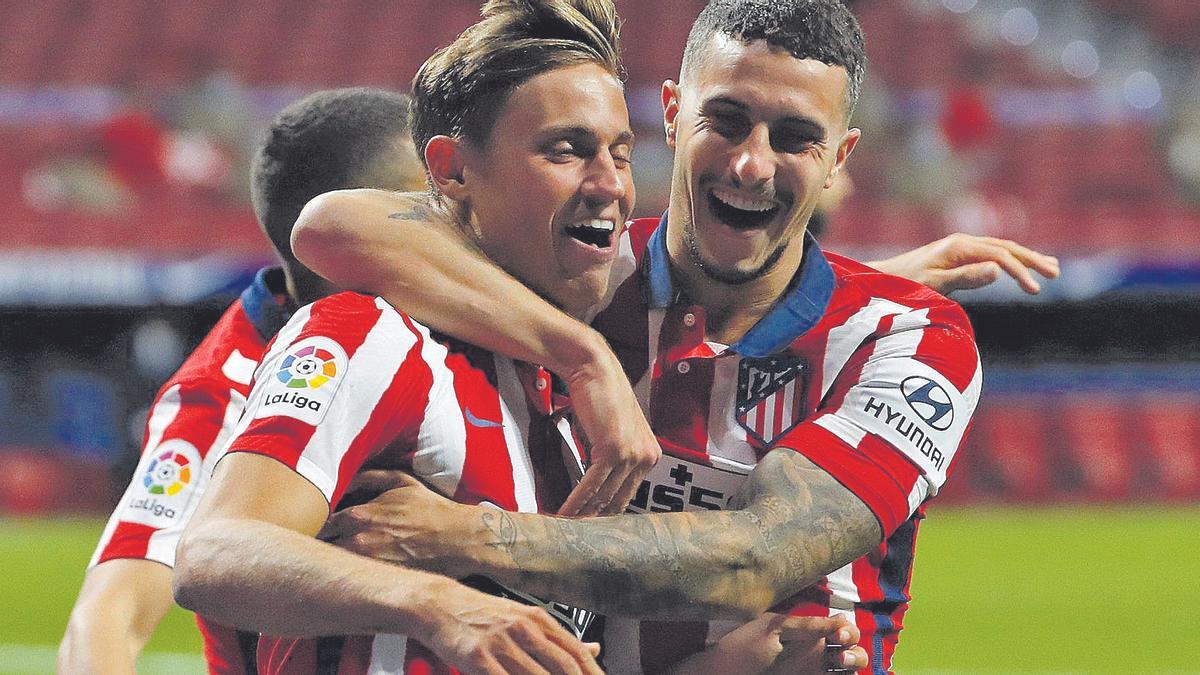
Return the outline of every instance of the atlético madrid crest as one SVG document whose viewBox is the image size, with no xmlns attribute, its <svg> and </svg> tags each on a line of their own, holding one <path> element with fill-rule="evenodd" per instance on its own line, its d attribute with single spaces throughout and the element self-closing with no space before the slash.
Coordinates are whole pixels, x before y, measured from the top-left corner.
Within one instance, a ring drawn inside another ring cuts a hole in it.
<svg viewBox="0 0 1200 675">
<path fill-rule="evenodd" d="M 788 357 L 743 358 L 739 366 L 738 383 L 735 416 L 738 423 L 755 439 L 767 446 L 789 431 L 805 418 L 807 367 L 802 359 Z"/>
</svg>

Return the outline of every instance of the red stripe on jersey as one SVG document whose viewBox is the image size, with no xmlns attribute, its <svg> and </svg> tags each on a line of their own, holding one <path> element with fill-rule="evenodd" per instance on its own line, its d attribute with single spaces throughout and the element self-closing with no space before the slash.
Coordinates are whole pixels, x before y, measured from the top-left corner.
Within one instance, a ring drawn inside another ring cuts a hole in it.
<svg viewBox="0 0 1200 675">
<path fill-rule="evenodd" d="M 150 537 L 159 529 L 146 525 L 122 521 L 116 527 L 98 562 L 102 562 L 113 559 L 128 558 L 145 559 L 148 548 Z"/>
<path fill-rule="evenodd" d="M 245 656 L 242 652 L 237 630 L 211 621 L 197 615 L 196 624 L 203 638 L 203 653 L 210 675 L 244 675 L 246 671 Z"/>
<path fill-rule="evenodd" d="M 972 330 L 964 312 L 956 303 L 932 308 L 927 313 L 932 327 L 923 331 L 922 338 L 917 350 L 916 359 L 936 369 L 944 376 L 961 392 L 966 390 L 975 376 L 978 366 L 977 359 L 964 358 L 964 354 L 971 355 L 977 353 Z"/>
<path fill-rule="evenodd" d="M 425 339 L 408 317 L 401 313 L 400 317 L 416 340 L 397 369 L 387 388 L 379 399 L 366 424 L 351 442 L 339 464 L 337 482 L 332 501 L 335 505 L 340 500 L 351 480 L 371 455 L 384 450 L 393 443 L 408 449 L 415 447 L 417 436 L 427 405 L 432 382 L 432 371 L 421 355 Z"/>
<path fill-rule="evenodd" d="M 693 453 L 704 455 L 708 444 L 708 420 L 715 363 L 715 359 L 691 359 L 675 365 L 666 370 L 652 382 L 650 422 L 660 441 L 692 449 Z M 675 381 L 680 374 L 678 368 L 686 363 L 689 386 Z M 693 386 L 696 381 L 708 382 L 710 386 Z"/>
<path fill-rule="evenodd" d="M 454 501 L 475 504 L 486 498 L 504 510 L 517 511 L 512 462 L 506 449 L 508 445 L 504 433 L 502 408 L 496 387 L 497 379 L 494 356 L 481 350 L 468 347 L 464 353 L 454 352 L 447 355 L 446 366 L 452 371 L 455 394 L 462 412 L 465 432 L 465 451 L 464 464 L 454 497 Z"/>
<path fill-rule="evenodd" d="M 408 640 L 406 648 L 404 671 L 405 675 L 457 675 L 459 671 L 446 665 L 429 649 L 422 644 L 413 640 Z"/>
<path fill-rule="evenodd" d="M 206 457 L 223 427 L 225 409 L 231 397 L 228 389 L 214 387 L 208 383 L 195 382 L 182 385 L 178 391 L 180 410 L 163 431 L 162 440 L 178 438 L 188 441 L 198 449 L 202 457 Z M 202 410 L 205 414 L 193 414 Z"/>
</svg>

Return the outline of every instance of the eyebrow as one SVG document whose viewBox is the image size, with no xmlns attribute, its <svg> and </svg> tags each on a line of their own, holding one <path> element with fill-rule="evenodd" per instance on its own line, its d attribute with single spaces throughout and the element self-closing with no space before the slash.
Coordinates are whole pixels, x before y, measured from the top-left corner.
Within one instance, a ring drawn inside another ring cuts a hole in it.
<svg viewBox="0 0 1200 675">
<path fill-rule="evenodd" d="M 547 139 L 567 137 L 596 139 L 597 135 L 592 128 L 576 125 L 564 125 L 548 128 L 542 132 L 539 137 Z M 635 136 L 632 130 L 626 129 L 618 134 L 611 145 L 633 144 Z"/>
<path fill-rule="evenodd" d="M 776 121 L 776 125 L 783 124 L 795 127 L 799 127 L 818 136 L 823 139 L 828 135 L 825 125 L 813 118 L 804 116 L 787 116 Z M 701 106 L 702 110 L 716 104 L 729 106 L 735 108 L 744 113 L 749 111 L 750 107 L 741 101 L 726 95 L 719 95 L 704 101 Z"/>
</svg>

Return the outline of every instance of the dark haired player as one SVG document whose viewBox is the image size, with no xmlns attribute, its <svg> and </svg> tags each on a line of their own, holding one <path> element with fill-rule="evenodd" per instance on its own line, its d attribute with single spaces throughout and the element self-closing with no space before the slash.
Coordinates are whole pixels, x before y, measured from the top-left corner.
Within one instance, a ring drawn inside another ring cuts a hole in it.
<svg viewBox="0 0 1200 675">
<path fill-rule="evenodd" d="M 376 89 L 344 89 L 315 93 L 285 108 L 272 123 L 252 162 L 252 194 L 256 215 L 284 265 L 262 270 L 179 369 L 163 386 L 150 409 L 140 462 L 125 493 L 108 522 L 88 570 L 59 651 L 58 669 L 62 672 L 133 672 L 137 657 L 171 605 L 171 576 L 177 540 L 205 488 L 215 457 L 243 410 L 253 371 L 267 344 L 297 306 L 328 294 L 333 287 L 297 261 L 290 246 L 291 229 L 303 205 L 314 196 L 332 189 L 366 186 L 395 190 L 419 189 L 425 178 L 414 152 L 408 126 L 408 97 Z M 256 634 L 242 634 L 197 616 L 211 673 L 253 673 Z"/>
</svg>

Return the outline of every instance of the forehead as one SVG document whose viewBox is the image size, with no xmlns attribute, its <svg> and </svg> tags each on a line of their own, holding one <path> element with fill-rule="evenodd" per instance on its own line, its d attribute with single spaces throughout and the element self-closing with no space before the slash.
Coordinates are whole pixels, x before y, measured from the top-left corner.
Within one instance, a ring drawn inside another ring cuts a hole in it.
<svg viewBox="0 0 1200 675">
<path fill-rule="evenodd" d="M 586 63 L 557 68 L 531 78 L 516 88 L 508 98 L 493 130 L 508 138 L 514 135 L 532 135 L 547 129 L 567 127 L 589 130 L 601 138 L 612 138 L 628 132 L 630 126 L 623 88 L 617 78 L 600 66 L 592 63 Z"/>
<path fill-rule="evenodd" d="M 683 85 L 683 96 L 695 96 L 697 105 L 722 97 L 734 100 L 751 109 L 752 114 L 768 118 L 796 116 L 815 118 L 829 125 L 841 119 L 845 110 L 848 81 L 848 74 L 843 67 L 829 65 L 815 59 L 797 59 L 785 50 L 773 47 L 763 40 L 745 43 L 718 32 L 711 39 L 702 58 Z"/>
</svg>

